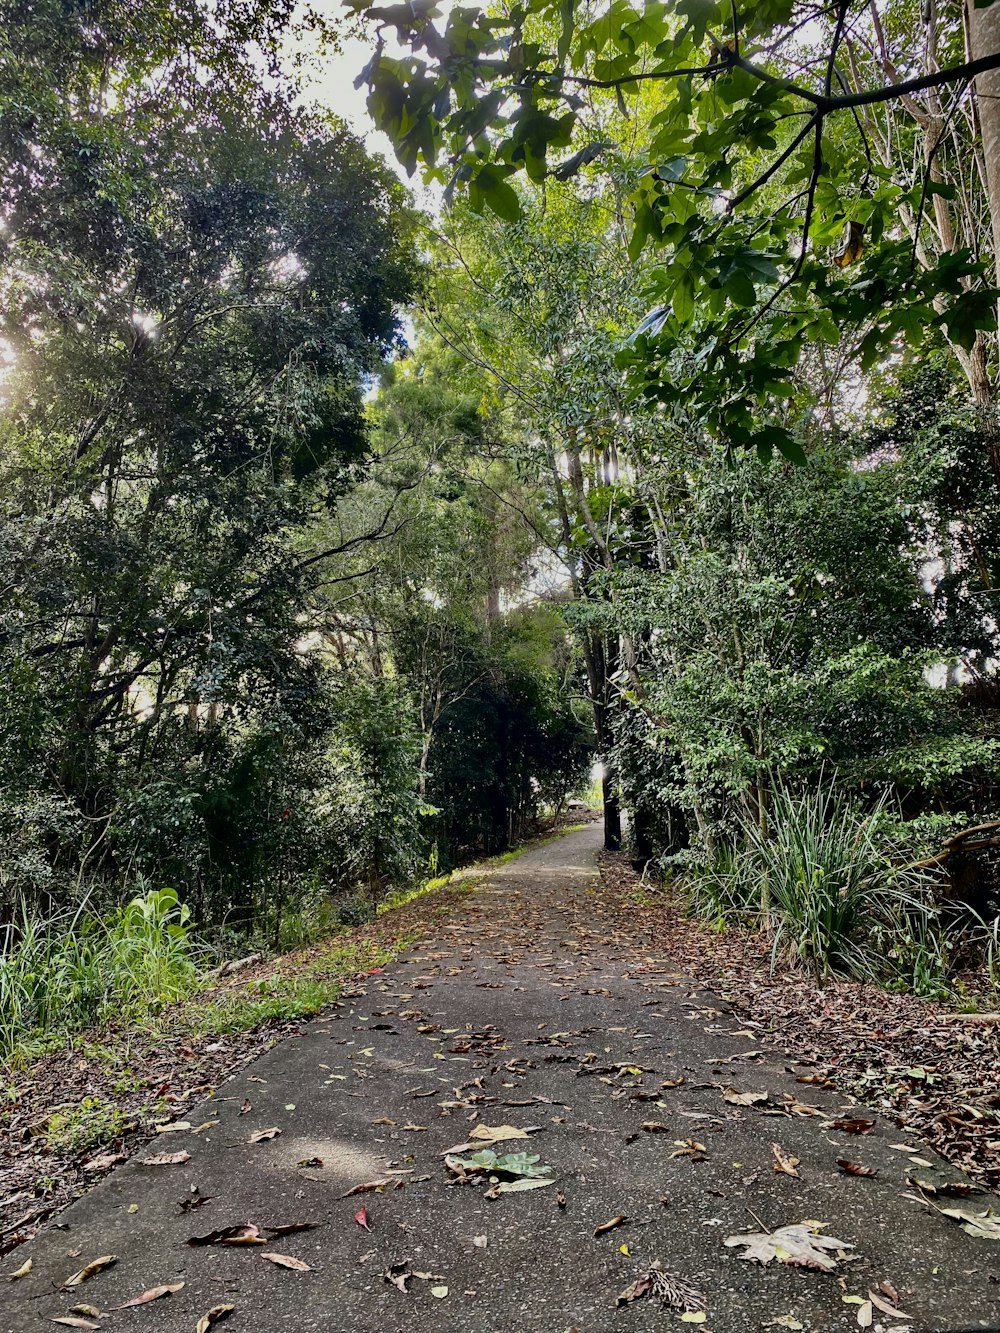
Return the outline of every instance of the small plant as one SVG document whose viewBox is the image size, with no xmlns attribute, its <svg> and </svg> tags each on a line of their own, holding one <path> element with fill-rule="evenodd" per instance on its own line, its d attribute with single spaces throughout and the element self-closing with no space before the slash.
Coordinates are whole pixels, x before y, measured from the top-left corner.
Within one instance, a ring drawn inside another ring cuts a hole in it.
<svg viewBox="0 0 1000 1333">
<path fill-rule="evenodd" d="M 73 1110 L 55 1113 L 49 1119 L 45 1127 L 45 1136 L 48 1147 L 55 1153 L 67 1155 L 105 1143 L 121 1135 L 128 1126 L 128 1118 L 120 1109 L 95 1097 L 87 1097 Z"/>
<path fill-rule="evenodd" d="M 723 922 L 734 918 L 759 921 L 773 936 L 772 963 L 784 951 L 822 978 L 836 971 L 863 978 L 905 974 L 906 982 L 920 994 L 936 993 L 944 970 L 940 928 L 929 901 L 928 882 L 916 872 L 899 870 L 889 861 L 880 832 L 886 805 L 885 797 L 870 811 L 859 810 L 837 789 L 836 780 L 822 779 L 813 790 L 801 791 L 779 782 L 773 788 L 764 828 L 758 818 L 743 817 L 736 843 L 718 855 L 713 866 L 692 878 L 696 909 Z"/>
</svg>

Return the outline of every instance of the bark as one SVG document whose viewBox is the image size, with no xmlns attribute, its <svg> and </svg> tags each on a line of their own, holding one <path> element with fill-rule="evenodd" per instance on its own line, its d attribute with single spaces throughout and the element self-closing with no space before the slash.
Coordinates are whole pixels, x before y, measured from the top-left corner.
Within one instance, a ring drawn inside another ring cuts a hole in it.
<svg viewBox="0 0 1000 1333">
<path fill-rule="evenodd" d="M 987 190 L 990 208 L 994 257 L 1000 256 L 1000 70 L 992 70 L 978 76 L 975 81 Z M 1000 3 L 994 3 L 986 8 L 976 8 L 973 0 L 965 0 L 966 30 L 970 57 L 974 59 L 1000 52 Z"/>
</svg>

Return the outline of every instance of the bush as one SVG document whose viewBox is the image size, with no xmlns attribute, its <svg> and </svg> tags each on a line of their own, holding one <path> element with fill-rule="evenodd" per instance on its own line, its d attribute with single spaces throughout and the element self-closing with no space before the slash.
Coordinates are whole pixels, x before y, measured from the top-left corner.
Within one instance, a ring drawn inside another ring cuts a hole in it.
<svg viewBox="0 0 1000 1333">
<path fill-rule="evenodd" d="M 835 780 L 821 779 L 813 790 L 796 790 L 780 782 L 774 785 L 765 827 L 744 815 L 736 843 L 720 852 L 708 869 L 694 874 L 692 897 L 697 909 L 720 920 L 754 918 L 773 934 L 772 961 L 784 950 L 822 978 L 835 971 L 866 979 L 894 968 L 883 947 L 875 948 L 876 939 L 890 938 L 898 944 L 897 956 L 925 989 L 941 970 L 934 926 L 936 914 L 929 900 L 929 881 L 918 873 L 894 868 L 887 855 L 881 829 L 887 812 L 884 798 L 868 811 L 861 810 L 839 791 Z"/>
</svg>

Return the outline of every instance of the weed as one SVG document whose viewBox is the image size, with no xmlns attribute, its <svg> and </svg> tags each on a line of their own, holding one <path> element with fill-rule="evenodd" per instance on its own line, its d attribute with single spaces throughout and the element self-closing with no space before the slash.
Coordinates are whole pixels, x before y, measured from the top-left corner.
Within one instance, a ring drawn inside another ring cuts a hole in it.
<svg viewBox="0 0 1000 1333">
<path fill-rule="evenodd" d="M 67 1155 L 102 1144 L 123 1134 L 129 1119 L 120 1109 L 95 1097 L 87 1097 L 74 1109 L 53 1114 L 46 1123 L 45 1130 L 46 1143 L 50 1150 L 58 1154 Z"/>
</svg>

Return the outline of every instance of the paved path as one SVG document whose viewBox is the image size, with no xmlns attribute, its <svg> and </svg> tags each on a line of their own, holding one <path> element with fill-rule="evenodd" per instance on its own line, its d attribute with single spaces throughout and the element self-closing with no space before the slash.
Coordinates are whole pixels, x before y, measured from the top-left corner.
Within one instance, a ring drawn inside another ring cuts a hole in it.
<svg viewBox="0 0 1000 1333">
<path fill-rule="evenodd" d="M 159 1284 L 184 1282 L 183 1289 L 150 1305 L 107 1314 L 100 1327 L 190 1333 L 210 1306 L 232 1304 L 225 1333 L 363 1333 L 610 1333 L 686 1326 L 648 1298 L 617 1310 L 615 1297 L 654 1260 L 703 1293 L 711 1333 L 800 1327 L 813 1333 L 857 1329 L 859 1304 L 844 1302 L 888 1280 L 912 1322 L 874 1312 L 873 1327 L 931 1333 L 1000 1328 L 1000 1250 L 904 1198 L 908 1173 L 928 1174 L 891 1147 L 905 1136 L 888 1120 L 861 1137 L 823 1127 L 839 1114 L 860 1112 L 838 1092 L 805 1085 L 762 1035 L 675 975 L 652 941 L 630 937 L 627 913 L 602 902 L 594 868 L 601 830 L 592 826 L 499 868 L 441 927 L 440 934 L 229 1082 L 189 1119 L 220 1122 L 200 1133 L 170 1133 L 109 1177 L 8 1260 L 33 1259 L 30 1276 L 0 1288 L 0 1331 L 41 1330 L 80 1301 L 106 1311 Z M 488 1199 L 482 1185 L 457 1183 L 440 1156 L 479 1125 L 538 1126 L 528 1146 L 558 1175 L 554 1186 Z M 859 1256 L 831 1274 L 744 1263 L 722 1240 L 740 1230 L 780 1227 L 820 1219 Z M 310 1221 L 318 1228 L 273 1238 L 266 1247 L 187 1246 L 188 1237 L 249 1222 L 265 1228 Z M 85 1262 L 112 1252 L 118 1263 L 69 1292 L 58 1286 Z M 722 1096 L 726 1086 L 769 1092 L 767 1104 L 736 1106 Z M 381 1276 L 394 1263 L 438 1277 L 410 1279 L 405 1293 Z M 798 1178 L 774 1172 L 772 1142 L 800 1161 Z M 879 1169 L 875 1180 L 846 1176 L 835 1166 L 839 1156 Z M 308 1273 L 280 1268 L 262 1257 L 262 1247 L 309 1263 Z M 146 1167 L 142 1157 L 184 1150 L 192 1156 L 183 1165 Z M 380 1179 L 404 1180 L 404 1186 L 342 1198 L 351 1187 Z M 785 1096 L 822 1107 L 823 1116 L 787 1114 Z M 595 1239 L 594 1228 L 619 1214 L 629 1220 Z M 272 1127 L 281 1135 L 250 1145 L 250 1134 Z M 210 1201 L 185 1212 L 196 1190 Z M 364 1204 L 370 1231 L 353 1220 Z M 687 1139 L 705 1146 L 676 1156 Z"/>
</svg>

